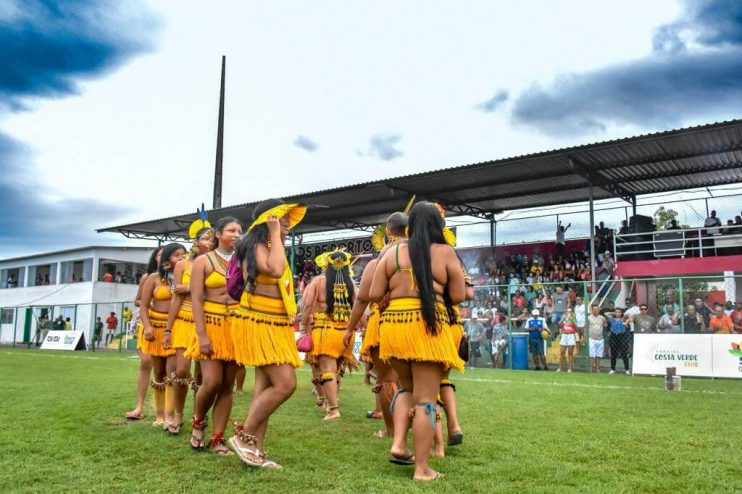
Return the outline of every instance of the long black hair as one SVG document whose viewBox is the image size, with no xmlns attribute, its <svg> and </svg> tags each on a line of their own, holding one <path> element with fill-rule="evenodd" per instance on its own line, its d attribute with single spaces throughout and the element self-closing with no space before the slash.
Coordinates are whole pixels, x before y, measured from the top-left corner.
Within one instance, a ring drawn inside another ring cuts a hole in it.
<svg viewBox="0 0 742 494">
<path fill-rule="evenodd" d="M 162 244 L 153 250 L 148 262 L 146 270 L 146 274 L 151 274 L 157 272 L 158 268 L 157 255 L 162 251 L 163 247 Z"/>
<path fill-rule="evenodd" d="M 234 217 L 230 216 L 226 216 L 221 218 L 218 220 L 214 229 L 214 246 L 212 250 L 219 248 L 219 240 L 215 233 L 219 233 L 223 232 L 224 228 L 228 225 L 232 223 L 237 223 L 241 225 L 238 219 Z"/>
<path fill-rule="evenodd" d="M 439 325 L 437 321 L 435 308 L 436 300 L 431 258 L 431 244 L 447 244 L 442 231 L 445 224 L 438 208 L 432 202 L 419 202 L 412 207 L 409 216 L 409 236 L 408 247 L 410 259 L 421 302 L 421 311 L 428 333 L 435 335 L 439 332 Z M 448 314 L 453 311 L 447 291 L 444 291 L 444 300 Z"/>
<path fill-rule="evenodd" d="M 158 268 L 158 273 L 161 279 L 161 280 L 165 280 L 168 276 L 172 274 L 175 266 L 169 263 L 169 259 L 176 251 L 180 249 L 185 252 L 187 250 L 179 243 L 170 243 L 165 246 L 162 250 L 160 261 Z"/>
<path fill-rule="evenodd" d="M 326 314 L 332 315 L 334 311 L 334 286 L 337 274 L 341 275 L 347 289 L 348 295 L 348 304 L 352 307 L 354 298 L 354 285 L 350 273 L 349 266 L 345 266 L 338 270 L 333 267 L 333 261 L 341 258 L 345 260 L 346 254 L 339 252 L 329 255 L 327 270 L 325 272 L 326 291 L 325 295 L 326 309 Z"/>
<path fill-rule="evenodd" d="M 256 285 L 255 281 L 258 274 L 255 252 L 257 246 L 261 244 L 267 245 L 269 235 L 268 228 L 266 223 L 257 225 L 239 240 L 235 247 L 235 253 L 240 261 L 241 267 L 247 266 L 247 275 L 245 279 L 245 287 L 250 293 L 254 293 Z M 258 204 L 252 214 L 252 219 L 254 220 L 267 211 L 284 203 L 278 199 L 269 199 Z"/>
</svg>

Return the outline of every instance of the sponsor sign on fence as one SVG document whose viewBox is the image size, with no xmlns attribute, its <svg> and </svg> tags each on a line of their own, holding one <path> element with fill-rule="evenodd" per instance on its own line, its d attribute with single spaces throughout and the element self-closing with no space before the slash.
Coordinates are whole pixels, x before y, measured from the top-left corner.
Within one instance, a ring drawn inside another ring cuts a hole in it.
<svg viewBox="0 0 742 494">
<path fill-rule="evenodd" d="M 41 347 L 42 350 L 67 350 L 71 351 L 76 350 L 85 350 L 85 341 L 83 331 L 49 331 L 47 334 Z"/>
<path fill-rule="evenodd" d="M 663 375 L 668 367 L 675 367 L 677 374 L 682 376 L 742 378 L 742 335 L 654 334 L 637 334 L 634 336 L 633 373 L 638 374 Z"/>
</svg>

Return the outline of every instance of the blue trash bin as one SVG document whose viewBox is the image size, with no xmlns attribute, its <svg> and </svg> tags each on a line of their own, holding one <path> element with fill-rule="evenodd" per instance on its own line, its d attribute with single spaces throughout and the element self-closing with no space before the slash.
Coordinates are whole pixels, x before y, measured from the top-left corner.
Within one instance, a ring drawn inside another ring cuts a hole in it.
<svg viewBox="0 0 742 494">
<path fill-rule="evenodd" d="M 528 335 L 524 333 L 520 333 L 518 334 L 512 334 L 512 369 L 521 370 L 528 370 Z"/>
</svg>

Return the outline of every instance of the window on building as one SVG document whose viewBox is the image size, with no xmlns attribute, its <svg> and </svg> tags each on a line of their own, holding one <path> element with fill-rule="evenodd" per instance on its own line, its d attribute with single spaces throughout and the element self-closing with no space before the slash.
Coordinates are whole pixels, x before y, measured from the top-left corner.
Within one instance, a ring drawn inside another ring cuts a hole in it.
<svg viewBox="0 0 742 494">
<path fill-rule="evenodd" d="M 0 324 L 13 324 L 14 322 L 14 309 L 2 309 L 0 313 Z"/>
</svg>

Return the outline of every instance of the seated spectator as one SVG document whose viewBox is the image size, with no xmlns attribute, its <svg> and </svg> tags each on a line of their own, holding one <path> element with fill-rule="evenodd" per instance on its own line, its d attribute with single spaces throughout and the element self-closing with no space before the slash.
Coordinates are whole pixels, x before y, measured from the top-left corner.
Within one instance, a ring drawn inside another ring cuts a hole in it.
<svg viewBox="0 0 742 494">
<path fill-rule="evenodd" d="M 699 313 L 703 319 L 705 327 L 708 329 L 711 315 L 711 311 L 709 308 L 699 296 L 694 299 L 694 305 L 697 313 Z"/>
<path fill-rule="evenodd" d="M 723 305 L 718 302 L 714 304 L 713 316 L 710 318 L 709 329 L 713 334 L 731 334 L 734 330 L 734 324 L 730 316 L 725 314 Z"/>
<path fill-rule="evenodd" d="M 656 322 L 654 317 L 648 313 L 648 306 L 645 304 L 640 304 L 639 309 L 640 313 L 631 317 L 630 322 L 633 326 L 633 331 L 636 333 L 656 333 Z"/>
<path fill-rule="evenodd" d="M 735 305 L 735 310 L 731 316 L 730 316 L 734 324 L 734 332 L 738 334 L 742 334 L 742 301 L 738 300 Z"/>
<path fill-rule="evenodd" d="M 695 305 L 689 305 L 683 317 L 683 331 L 687 334 L 697 334 L 706 332 L 706 326 L 703 318 L 696 310 Z"/>
<path fill-rule="evenodd" d="M 677 334 L 682 333 L 679 320 L 679 315 L 672 304 L 667 304 L 664 309 L 665 313 L 659 319 L 657 327 L 659 332 L 670 334 Z"/>
</svg>

